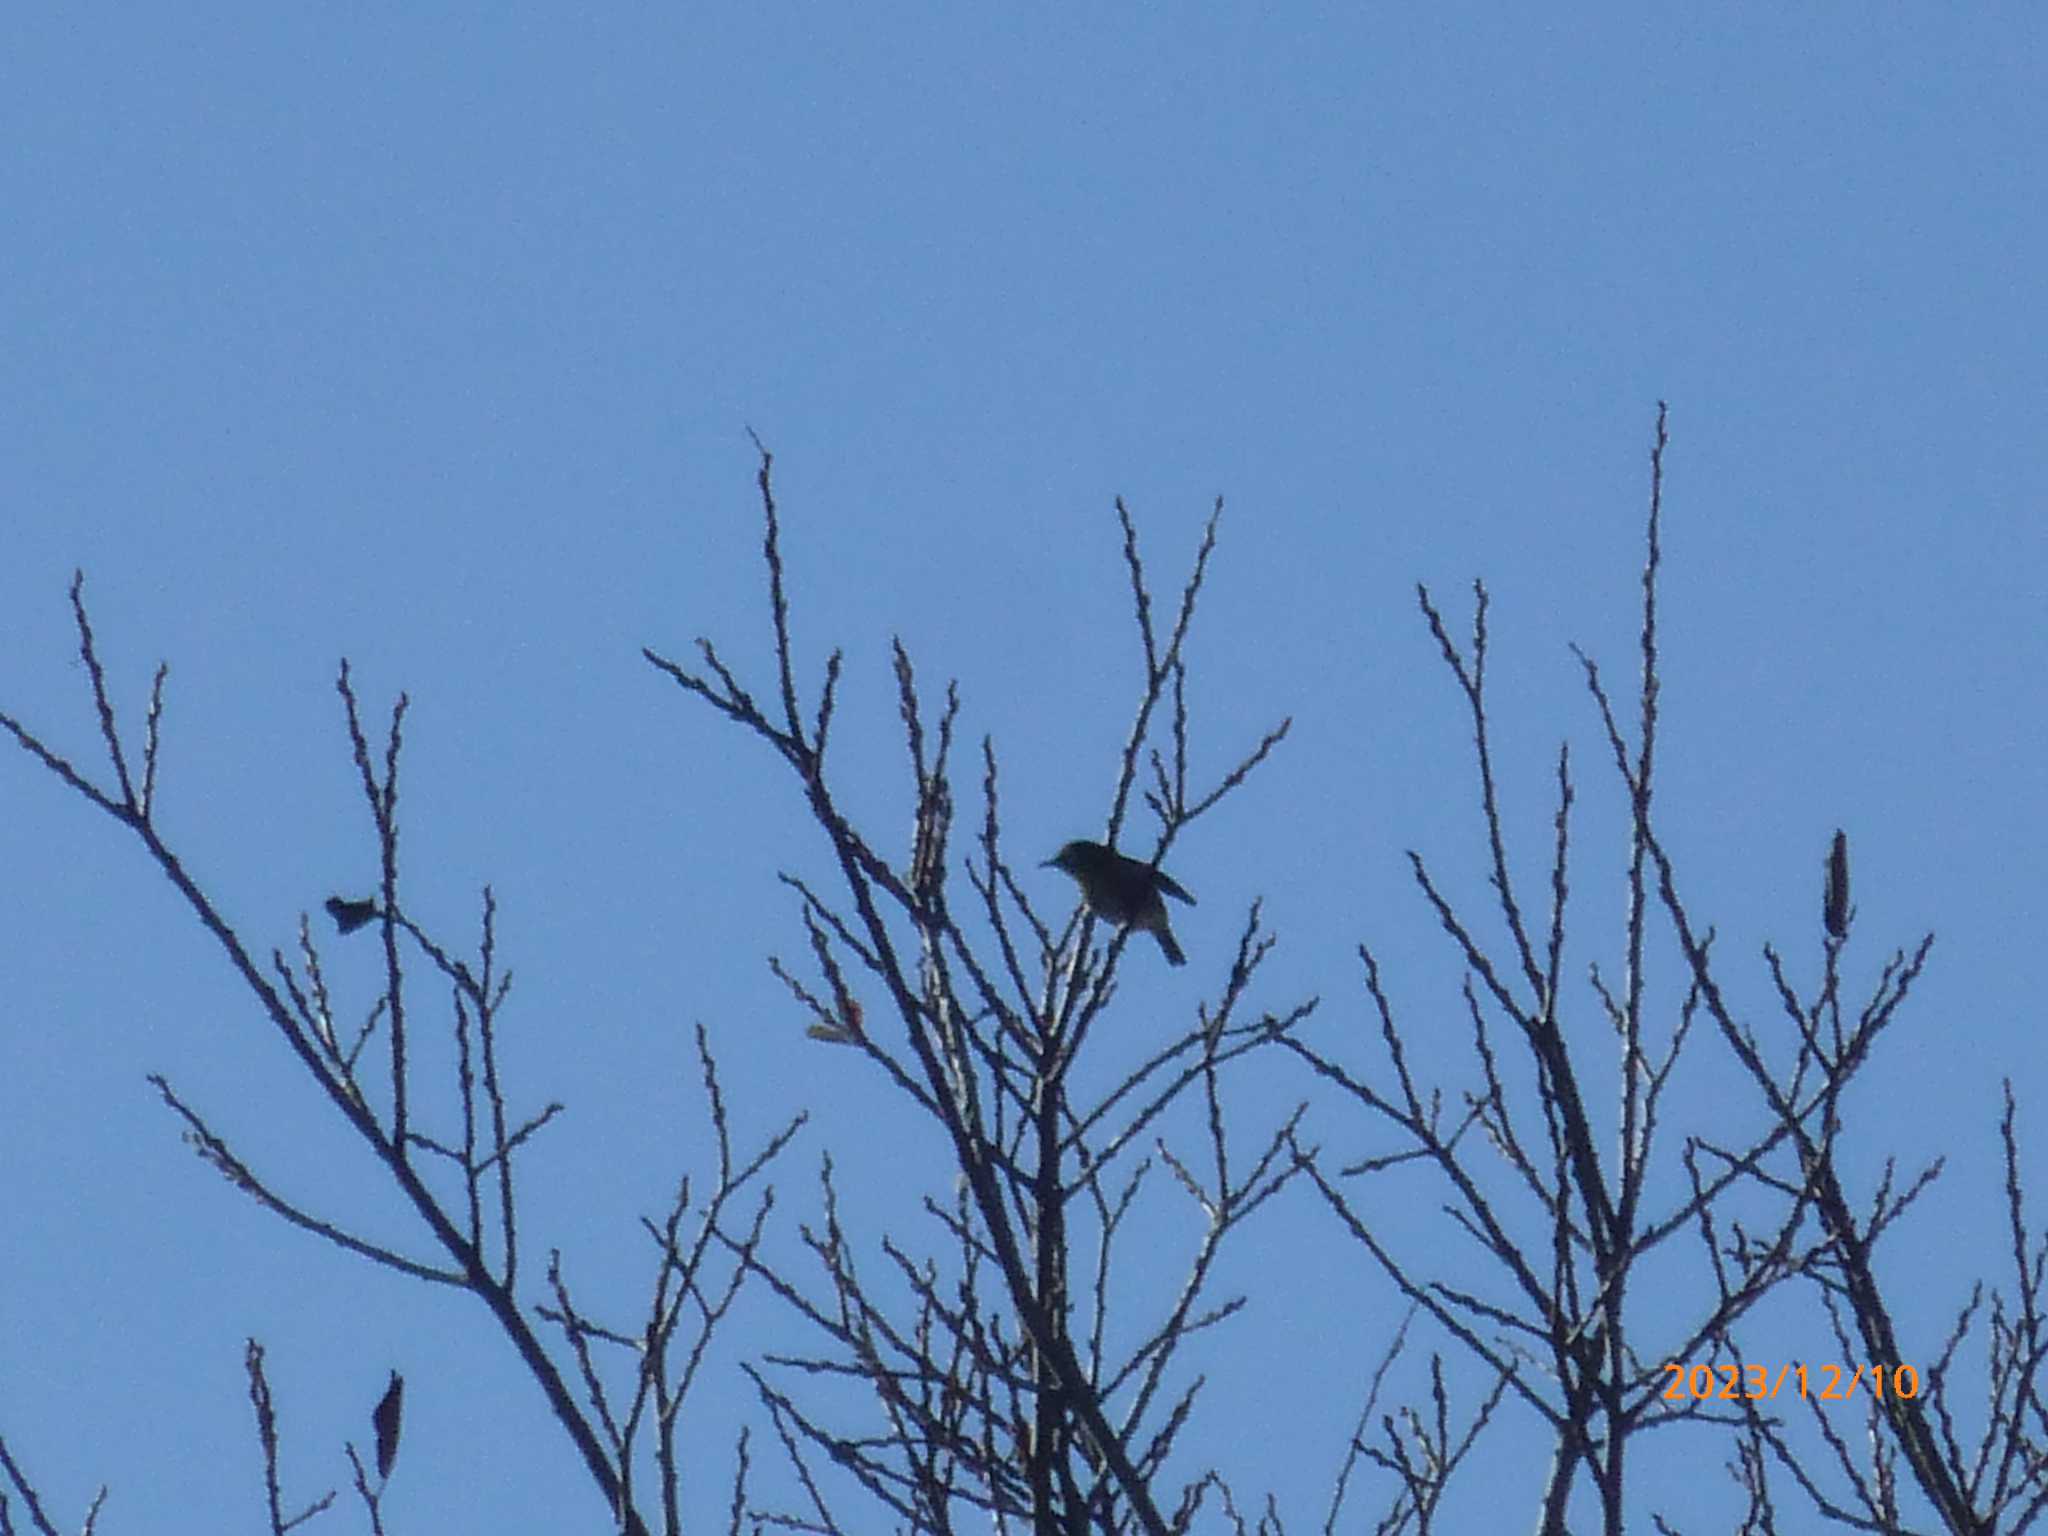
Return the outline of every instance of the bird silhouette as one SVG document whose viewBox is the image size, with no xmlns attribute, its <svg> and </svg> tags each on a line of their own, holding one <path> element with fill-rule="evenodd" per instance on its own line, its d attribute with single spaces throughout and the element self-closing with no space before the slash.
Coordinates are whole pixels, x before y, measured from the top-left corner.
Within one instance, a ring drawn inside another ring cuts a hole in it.
<svg viewBox="0 0 2048 1536">
<path fill-rule="evenodd" d="M 1826 932 L 1837 941 L 1846 938 L 1850 910 L 1849 901 L 1849 866 L 1846 834 L 1838 828 L 1834 834 L 1826 867 L 1823 919 Z"/>
<path fill-rule="evenodd" d="M 1168 875 L 1152 866 L 1124 855 L 1106 845 L 1086 840 L 1070 841 L 1040 867 L 1060 868 L 1078 883 L 1086 906 L 1094 915 L 1120 927 L 1133 927 L 1152 934 L 1158 941 L 1170 965 L 1183 966 L 1187 960 L 1171 931 L 1162 894 L 1192 905 L 1196 899 Z"/>
<path fill-rule="evenodd" d="M 347 935 L 376 919 L 379 914 L 375 899 L 350 900 L 337 895 L 329 897 L 323 905 L 334 921 L 340 934 Z"/>
<path fill-rule="evenodd" d="M 403 1379 L 397 1371 L 392 1370 L 387 1388 L 373 1411 L 372 1421 L 376 1439 L 376 1462 L 380 1481 L 388 1480 L 397 1453 L 402 1413 Z"/>
</svg>

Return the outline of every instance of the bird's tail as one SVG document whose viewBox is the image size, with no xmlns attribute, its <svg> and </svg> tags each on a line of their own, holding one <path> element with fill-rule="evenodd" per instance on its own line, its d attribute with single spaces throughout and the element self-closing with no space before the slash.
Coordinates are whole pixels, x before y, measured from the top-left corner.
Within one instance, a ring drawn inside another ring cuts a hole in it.
<svg viewBox="0 0 2048 1536">
<path fill-rule="evenodd" d="M 1174 966 L 1183 966 L 1186 962 L 1186 957 L 1167 926 L 1163 923 L 1153 931 L 1169 963 Z"/>
</svg>

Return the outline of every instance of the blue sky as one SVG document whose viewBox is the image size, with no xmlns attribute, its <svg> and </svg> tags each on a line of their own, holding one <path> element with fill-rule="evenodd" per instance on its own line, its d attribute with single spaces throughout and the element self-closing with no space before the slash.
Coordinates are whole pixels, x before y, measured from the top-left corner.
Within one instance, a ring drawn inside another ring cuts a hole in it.
<svg viewBox="0 0 2048 1536">
<path fill-rule="evenodd" d="M 1218 774 L 1283 714 L 1296 728 L 1274 763 L 1179 846 L 1188 970 L 1131 977 L 1131 1032 L 1184 1028 L 1256 895 L 1283 937 L 1261 1006 L 1319 993 L 1327 1045 L 1364 1026 L 1355 945 L 1372 943 L 1444 1083 L 1466 1082 L 1455 967 L 1405 872 L 1412 847 L 1476 903 L 1484 889 L 1465 721 L 1415 612 L 1415 581 L 1461 613 L 1474 575 L 1493 590 L 1494 694 L 1516 860 L 1533 883 L 1547 854 L 1551 760 L 1569 736 L 1582 777 L 1581 947 L 1572 974 L 1619 969 L 1619 807 L 1568 641 L 1628 678 L 1654 402 L 1668 399 L 1665 832 L 1759 1023 L 1775 1006 L 1755 956 L 1772 939 L 1814 974 L 1818 860 L 1837 824 L 1855 840 L 1859 917 L 1852 978 L 1935 928 L 1933 970 L 1850 1111 L 1865 1175 L 1947 1153 L 1943 1191 L 1887 1257 L 1930 1350 L 1975 1275 L 1998 1273 L 1993 1115 L 1999 1077 L 2041 1081 L 2028 962 L 2038 947 L 2044 582 L 2043 21 L 2034 10 L 1591 6 L 1541 16 L 1454 4 L 1401 10 L 1154 7 L 1076 17 L 950 8 L 310 11 L 74 9 L 16 17 L 0 67 L 1 704 L 81 763 L 100 763 L 63 594 L 80 566 L 122 710 L 137 719 L 156 660 L 172 663 L 160 815 L 194 875 L 261 953 L 292 941 L 298 913 L 376 869 L 331 683 L 345 654 L 376 714 L 410 693 L 404 858 L 413 913 L 455 935 L 491 882 L 519 987 L 514 1052 L 529 1097 L 571 1107 L 528 1162 L 530 1244 L 561 1246 L 621 1310 L 639 1294 L 636 1226 L 701 1154 L 689 1029 L 708 1024 L 743 1128 L 815 1115 L 778 1181 L 786 1223 L 816 1217 L 816 1161 L 832 1150 L 871 1229 L 913 1235 L 936 1140 L 845 1054 L 806 1043 L 763 958 L 803 952 L 782 868 L 825 878 L 826 852 L 771 755 L 665 686 L 637 656 L 710 636 L 759 688 L 769 681 L 748 426 L 775 449 L 806 691 L 833 645 L 849 657 L 839 769 L 878 844 L 899 848 L 908 801 L 886 646 L 901 633 L 931 686 L 961 680 L 964 741 L 995 740 L 1016 857 L 1098 830 L 1140 678 L 1111 501 L 1128 499 L 1161 592 L 1175 591 L 1216 495 L 1223 536 L 1192 650 L 1197 769 Z M 240 1341 L 267 1341 L 298 1491 L 332 1487 L 392 1364 L 414 1380 L 394 1514 L 421 1529 L 588 1525 L 598 1504 L 479 1313 L 281 1231 L 188 1156 L 141 1075 L 162 1070 L 297 1195 L 396 1241 L 420 1242 L 235 987 L 217 951 L 121 832 L 15 753 L 0 756 L 1 1172 L 12 1209 L 0 1317 L 0 1427 L 67 1520 L 108 1480 L 107 1529 L 208 1529 L 257 1507 Z M 1257 1288 L 1209 1434 L 1247 1417 L 1286 1441 L 1243 1478 L 1310 1521 L 1396 1311 L 1383 1286 L 1302 1200 L 1251 1231 L 1236 1280 Z M 1251 1128 L 1312 1092 L 1274 1058 L 1245 1092 Z M 1732 1135 L 1744 1112 L 1704 1059 L 1692 1126 Z M 705 1443 L 725 1446 L 747 1405 L 728 1373 L 702 1404 Z M 1348 1157 L 1383 1134 L 1321 1103 L 1316 1134 Z M 1506 1423 L 1497 1452 L 1533 1488 L 1541 1441 Z M 1190 1240 L 1186 1212 L 1161 1202 L 1161 1243 Z M 765 1304 L 753 1340 L 801 1341 Z M 1721 1486 L 1677 1473 L 1662 1508 Z M 371 958 L 331 952 L 366 1000 Z M 1451 1241 L 1425 1201 L 1409 1240 Z"/>
</svg>

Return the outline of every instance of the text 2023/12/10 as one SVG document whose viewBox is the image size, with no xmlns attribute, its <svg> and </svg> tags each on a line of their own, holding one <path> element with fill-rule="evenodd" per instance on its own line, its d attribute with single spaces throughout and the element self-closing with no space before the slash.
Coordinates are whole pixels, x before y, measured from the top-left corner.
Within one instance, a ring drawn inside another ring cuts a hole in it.
<svg viewBox="0 0 2048 1536">
<path fill-rule="evenodd" d="M 1780 1364 L 1774 1369 L 1763 1364 L 1699 1364 L 1689 1367 L 1669 1362 L 1662 1368 L 1671 1379 L 1661 1397 L 1670 1401 L 1701 1400 L 1727 1401 L 1775 1399 L 1789 1384 L 1799 1397 L 1828 1401 L 1851 1401 L 1861 1387 L 1881 1398 L 1913 1399 L 1920 1393 L 1919 1371 L 1911 1365 Z"/>
</svg>

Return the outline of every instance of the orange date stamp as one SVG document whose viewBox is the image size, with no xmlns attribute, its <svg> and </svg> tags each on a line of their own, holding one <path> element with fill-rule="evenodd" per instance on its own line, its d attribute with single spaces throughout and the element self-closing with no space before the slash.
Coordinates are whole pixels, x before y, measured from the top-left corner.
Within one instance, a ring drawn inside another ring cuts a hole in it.
<svg viewBox="0 0 2048 1536">
<path fill-rule="evenodd" d="M 1920 1373 L 1911 1365 L 1780 1364 L 1774 1369 L 1763 1364 L 1698 1364 L 1687 1367 L 1673 1361 L 1660 1367 L 1670 1379 L 1660 1397 L 1669 1401 L 1710 1401 L 1773 1400 L 1789 1387 L 1798 1398 L 1830 1402 L 1850 1402 L 1863 1390 L 1878 1399 L 1912 1400 L 1921 1393 Z"/>
</svg>

